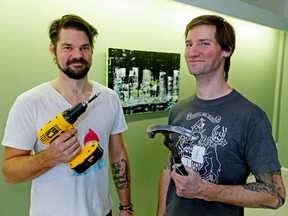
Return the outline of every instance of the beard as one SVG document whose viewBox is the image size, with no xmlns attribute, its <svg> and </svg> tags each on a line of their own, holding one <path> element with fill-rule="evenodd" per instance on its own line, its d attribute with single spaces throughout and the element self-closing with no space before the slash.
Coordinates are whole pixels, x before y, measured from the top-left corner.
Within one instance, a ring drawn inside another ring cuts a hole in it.
<svg viewBox="0 0 288 216">
<path fill-rule="evenodd" d="M 87 75 L 89 70 L 90 70 L 91 65 L 88 61 L 83 58 L 78 58 L 80 59 L 73 59 L 69 61 L 65 62 L 67 63 L 63 65 L 65 66 L 61 66 L 57 60 L 56 62 L 57 64 L 59 69 L 67 76 L 72 79 L 79 80 L 83 78 Z M 80 68 L 72 68 L 71 64 L 73 64 L 74 63 L 81 63 L 84 65 Z"/>
</svg>

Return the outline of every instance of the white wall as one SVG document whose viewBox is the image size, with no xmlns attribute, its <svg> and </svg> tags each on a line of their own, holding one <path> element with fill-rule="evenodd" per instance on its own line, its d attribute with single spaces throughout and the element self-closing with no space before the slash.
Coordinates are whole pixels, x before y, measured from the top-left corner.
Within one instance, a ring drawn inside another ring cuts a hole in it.
<svg viewBox="0 0 288 216">
<path fill-rule="evenodd" d="M 278 138 L 278 142 L 279 154 L 282 159 L 283 165 L 288 166 L 287 146 L 288 142 L 288 111 L 287 113 L 288 107 L 288 99 L 287 101 L 288 95 L 288 34 L 287 32 L 283 34 L 283 41 L 284 39 L 282 53 L 283 51 L 282 65 L 281 63 L 282 69 L 282 73 L 279 73 L 278 77 L 279 85 L 279 99 L 277 108 L 276 112 L 278 112 L 278 135 L 277 133 Z"/>
</svg>

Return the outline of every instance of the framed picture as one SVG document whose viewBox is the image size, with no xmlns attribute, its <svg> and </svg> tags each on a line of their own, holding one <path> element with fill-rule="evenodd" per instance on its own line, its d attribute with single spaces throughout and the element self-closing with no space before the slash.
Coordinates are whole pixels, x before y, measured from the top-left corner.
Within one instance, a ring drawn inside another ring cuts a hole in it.
<svg viewBox="0 0 288 216">
<path fill-rule="evenodd" d="M 151 112 L 169 110 L 173 104 L 178 101 L 179 93 L 179 80 L 180 58 L 180 54 L 176 53 L 170 53 L 150 51 L 131 50 L 115 48 L 108 48 L 107 57 L 107 86 L 112 89 L 118 94 L 122 104 L 124 114 L 130 114 Z"/>
</svg>

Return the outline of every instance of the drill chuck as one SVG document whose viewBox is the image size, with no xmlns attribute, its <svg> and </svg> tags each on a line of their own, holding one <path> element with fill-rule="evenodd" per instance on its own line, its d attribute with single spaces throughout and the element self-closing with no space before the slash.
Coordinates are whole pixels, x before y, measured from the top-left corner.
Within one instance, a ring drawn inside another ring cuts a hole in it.
<svg viewBox="0 0 288 216">
<path fill-rule="evenodd" d="M 73 124 L 77 121 L 78 117 L 82 115 L 86 110 L 87 108 L 87 104 L 89 103 L 86 103 L 82 102 L 71 108 L 66 110 L 62 113 L 63 117 L 69 124 Z"/>
<path fill-rule="evenodd" d="M 73 124 L 77 121 L 78 117 L 82 115 L 86 110 L 88 106 L 88 104 L 96 98 L 98 97 L 98 95 L 102 92 L 100 92 L 96 94 L 91 98 L 87 101 L 81 102 L 79 103 L 75 106 L 71 108 L 66 110 L 63 112 L 63 116 L 66 121 L 71 124 Z"/>
</svg>

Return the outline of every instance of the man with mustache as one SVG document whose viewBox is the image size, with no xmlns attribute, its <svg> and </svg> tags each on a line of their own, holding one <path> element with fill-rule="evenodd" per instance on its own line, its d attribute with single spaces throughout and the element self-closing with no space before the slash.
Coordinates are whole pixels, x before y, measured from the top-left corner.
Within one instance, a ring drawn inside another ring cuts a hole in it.
<svg viewBox="0 0 288 216">
<path fill-rule="evenodd" d="M 49 27 L 50 45 L 50 51 L 59 69 L 57 77 L 53 80 L 39 85 L 18 96 L 10 111 L 2 143 L 5 147 L 2 168 L 3 176 L 5 181 L 12 184 L 28 181 L 32 181 L 30 210 L 30 216 L 105 216 L 112 215 L 112 202 L 109 190 L 108 166 L 110 162 L 114 181 L 120 201 L 120 216 L 133 215 L 133 208 L 130 195 L 130 170 L 128 157 L 122 136 L 127 127 L 118 95 L 110 89 L 88 78 L 88 73 L 92 63 L 92 58 L 95 39 L 98 34 L 97 29 L 80 17 L 69 14 L 53 21 Z M 79 117 L 73 129 L 67 131 L 54 140 L 50 145 L 44 145 L 37 139 L 36 134 L 41 127 L 59 113 L 81 102 L 85 101 L 101 91 L 101 95 L 90 103 L 85 113 Z M 80 153 L 82 146 L 93 141 L 98 143 L 104 151 L 103 157 L 84 172 L 79 174 L 69 167 L 69 162 Z"/>
</svg>

